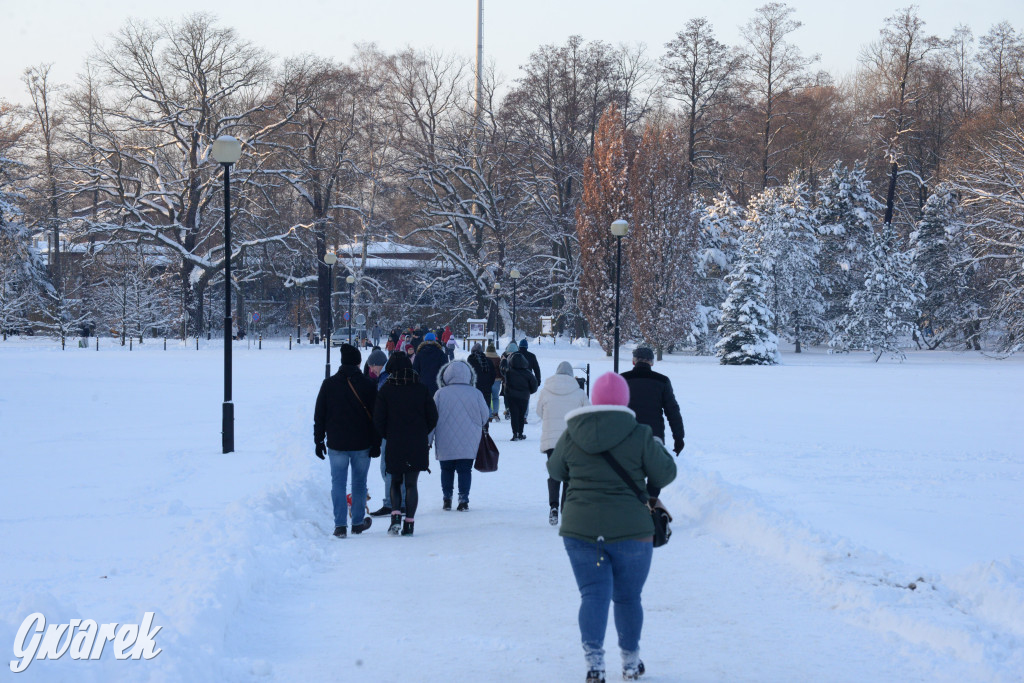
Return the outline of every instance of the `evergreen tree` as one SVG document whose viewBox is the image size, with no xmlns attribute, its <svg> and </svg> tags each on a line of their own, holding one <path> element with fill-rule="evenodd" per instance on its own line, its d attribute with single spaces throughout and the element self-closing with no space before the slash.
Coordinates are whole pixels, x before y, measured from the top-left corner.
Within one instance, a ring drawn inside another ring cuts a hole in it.
<svg viewBox="0 0 1024 683">
<path fill-rule="evenodd" d="M 899 343 L 914 331 L 919 313 L 918 307 L 925 281 L 916 273 L 910 254 L 899 250 L 894 227 L 890 224 L 884 224 L 881 233 L 872 235 L 867 261 L 867 271 L 862 288 L 851 294 L 848 312 L 840 322 L 839 330 L 829 344 L 836 350 L 865 349 L 874 352 L 876 362 L 886 351 L 901 360 L 905 357 Z"/>
<path fill-rule="evenodd" d="M 920 304 L 921 312 L 920 326 L 925 343 L 931 348 L 935 348 L 950 338 L 973 336 L 965 328 L 965 320 L 974 317 L 969 311 L 969 286 L 970 272 L 967 265 L 969 254 L 963 241 L 964 227 L 961 221 L 959 204 L 948 185 L 940 184 L 926 202 L 916 229 L 911 235 L 912 257 L 915 266 L 924 279 L 926 288 Z"/>
<path fill-rule="evenodd" d="M 28 326 L 29 315 L 39 306 L 43 293 L 54 291 L 46 277 L 45 268 L 38 250 L 33 245 L 30 232 L 23 220 L 23 215 L 17 204 L 19 193 L 11 187 L 9 169 L 18 164 L 0 153 L 0 332 L 5 340 L 9 331 L 21 330 Z"/>
<path fill-rule="evenodd" d="M 699 355 L 710 355 L 715 352 L 716 330 L 720 322 L 721 306 L 727 295 L 728 289 L 725 280 L 737 251 L 744 218 L 743 209 L 723 192 L 714 199 L 711 204 L 706 204 L 696 195 L 693 200 L 695 213 L 698 220 L 698 247 L 695 257 L 695 269 L 698 300 L 688 339 Z"/>
<path fill-rule="evenodd" d="M 863 163 L 857 162 L 852 169 L 837 161 L 815 195 L 815 218 L 820 233 L 821 249 L 819 256 L 820 271 L 823 282 L 824 311 L 823 322 L 827 337 L 834 335 L 839 320 L 847 313 L 851 294 L 862 285 L 865 274 L 865 259 L 869 249 L 870 237 L 883 205 L 872 196 Z"/>
<path fill-rule="evenodd" d="M 824 309 L 821 280 L 817 260 L 819 245 L 815 223 L 807 198 L 805 185 L 792 179 L 788 184 L 775 188 L 770 188 L 753 198 L 748 206 L 747 225 L 758 241 L 762 268 L 767 281 L 769 304 L 775 316 L 774 333 L 782 334 L 795 343 L 797 353 L 802 340 L 821 338 L 822 316 Z"/>
<path fill-rule="evenodd" d="M 763 274 L 761 266 L 761 255 L 757 252 L 756 241 L 752 236 L 745 236 L 741 241 L 739 260 L 727 277 L 728 295 L 722 306 L 718 332 L 721 338 L 716 345 L 716 351 L 722 365 L 769 365 L 778 363 L 777 337 L 771 330 L 774 316 L 767 303 L 767 281 Z"/>
</svg>

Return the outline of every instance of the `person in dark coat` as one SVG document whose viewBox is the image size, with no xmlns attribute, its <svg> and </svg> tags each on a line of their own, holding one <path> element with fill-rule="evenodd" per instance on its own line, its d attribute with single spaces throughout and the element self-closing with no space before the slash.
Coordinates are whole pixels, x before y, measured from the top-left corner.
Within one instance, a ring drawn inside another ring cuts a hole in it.
<svg viewBox="0 0 1024 683">
<path fill-rule="evenodd" d="M 665 443 L 665 431 L 663 415 L 667 418 L 673 435 L 673 451 L 677 455 L 684 449 L 684 427 L 679 406 L 676 400 L 670 380 L 664 375 L 653 371 L 654 353 L 650 348 L 638 347 L 633 351 L 633 369 L 621 374 L 629 386 L 630 394 L 629 408 L 634 411 L 638 423 L 650 426 L 653 436 L 663 444 Z M 648 492 L 650 496 L 656 498 L 660 492 L 659 488 L 648 483 Z"/>
<path fill-rule="evenodd" d="M 512 441 L 521 440 L 526 438 L 523 432 L 525 421 L 525 412 L 530 395 L 536 392 L 539 384 L 534 374 L 530 371 L 528 361 L 521 353 L 513 353 L 508 360 L 508 369 L 505 373 L 505 384 L 506 402 L 509 409 L 513 434 Z"/>
<path fill-rule="evenodd" d="M 519 343 L 519 353 L 523 355 L 529 363 L 529 367 L 535 376 L 539 386 L 542 381 L 539 365 L 536 355 L 528 350 L 528 340 L 524 337 Z M 524 425 L 529 415 L 529 399 L 524 413 Z"/>
<path fill-rule="evenodd" d="M 493 415 L 491 408 L 491 398 L 495 377 L 495 366 L 484 353 L 482 345 L 478 342 L 473 345 L 470 356 L 467 361 L 472 368 L 475 374 L 475 387 L 482 392 L 485 401 L 488 405 L 489 414 Z"/>
<path fill-rule="evenodd" d="M 420 381 L 427 386 L 432 397 L 437 390 L 437 375 L 441 368 L 449 362 L 445 350 L 438 342 L 434 333 L 426 333 L 424 340 L 417 348 L 412 368 L 418 373 Z"/>
<path fill-rule="evenodd" d="M 491 388 L 491 395 L 489 403 L 491 410 L 491 420 L 496 422 L 500 420 L 499 416 L 500 402 L 500 392 L 503 380 L 503 376 L 500 367 L 501 358 L 497 353 L 493 342 L 488 342 L 487 348 L 485 352 L 486 357 L 492 364 L 494 371 L 494 381 Z"/>
<path fill-rule="evenodd" d="M 332 497 L 335 525 L 334 535 L 344 539 L 347 534 L 348 507 L 346 494 L 348 470 L 352 469 L 352 529 L 354 534 L 359 534 L 370 527 L 372 521 L 366 514 L 366 484 L 371 448 L 379 446 L 379 437 L 369 414 L 377 399 L 376 382 L 363 375 L 359 368 L 361 353 L 353 346 L 344 343 L 341 347 L 341 365 L 336 373 L 323 381 L 316 402 L 314 416 L 314 438 L 317 456 L 322 460 L 329 454 L 332 480 Z"/>
<path fill-rule="evenodd" d="M 400 510 L 392 509 L 389 535 L 412 535 L 418 501 L 417 481 L 420 472 L 429 470 L 429 434 L 437 426 L 438 412 L 430 392 L 413 369 L 407 357 L 401 354 L 394 354 L 384 367 L 389 376 L 378 394 L 374 410 L 374 424 L 379 434 L 386 440 L 384 454 L 386 471 L 392 475 L 391 501 L 402 500 L 402 484 L 405 483 L 405 520 Z"/>
</svg>

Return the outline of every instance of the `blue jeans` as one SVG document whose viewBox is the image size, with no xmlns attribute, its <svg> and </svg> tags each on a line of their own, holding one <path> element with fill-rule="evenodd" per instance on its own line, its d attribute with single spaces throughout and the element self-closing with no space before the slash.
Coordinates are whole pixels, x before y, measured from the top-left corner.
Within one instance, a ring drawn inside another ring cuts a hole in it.
<svg viewBox="0 0 1024 683">
<path fill-rule="evenodd" d="M 612 543 L 592 542 L 566 537 L 563 540 L 581 595 L 581 603 L 578 618 L 585 658 L 589 668 L 604 670 L 604 650 L 603 645 L 608 619 L 609 603 L 614 601 L 614 619 L 624 663 L 635 663 L 639 652 L 639 643 L 643 622 L 641 595 L 651 565 L 653 546 L 651 541 L 626 540 Z"/>
<path fill-rule="evenodd" d="M 381 474 L 384 482 L 384 491 L 382 505 L 389 508 L 400 509 L 403 501 L 399 501 L 399 505 L 392 507 L 390 494 L 392 479 L 392 475 L 386 471 L 386 465 L 384 456 L 384 452 L 386 445 L 386 439 L 382 439 L 380 465 Z M 405 487 L 403 483 L 402 489 L 403 499 L 405 494 Z"/>
<path fill-rule="evenodd" d="M 348 473 L 350 465 L 352 470 L 352 517 L 353 527 L 362 523 L 365 515 L 367 490 L 366 491 L 367 476 L 370 462 L 369 449 L 357 451 L 340 451 L 328 448 L 328 453 L 330 460 L 332 483 L 332 498 L 335 526 L 347 526 L 348 508 L 346 493 Z"/>
<path fill-rule="evenodd" d="M 458 474 L 458 502 L 468 502 L 468 498 L 472 479 L 472 473 L 473 459 L 440 460 L 442 494 L 444 499 L 448 500 L 452 498 L 456 471 Z"/>
<path fill-rule="evenodd" d="M 492 386 L 491 397 L 491 403 L 490 407 L 492 416 L 498 415 L 500 408 L 500 392 L 502 383 L 501 380 L 496 380 Z"/>
</svg>

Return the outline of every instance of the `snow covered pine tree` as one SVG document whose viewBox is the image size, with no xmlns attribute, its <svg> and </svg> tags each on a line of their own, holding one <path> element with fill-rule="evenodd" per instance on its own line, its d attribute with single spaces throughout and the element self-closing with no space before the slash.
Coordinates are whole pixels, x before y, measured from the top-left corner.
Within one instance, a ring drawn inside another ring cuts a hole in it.
<svg viewBox="0 0 1024 683">
<path fill-rule="evenodd" d="M 722 364 L 741 365 L 772 365 L 778 362 L 777 336 L 771 331 L 774 316 L 767 304 L 767 284 L 761 269 L 760 256 L 757 252 L 757 241 L 752 235 L 746 235 L 741 238 L 741 246 L 739 260 L 726 279 L 729 289 L 728 295 L 722 306 L 721 321 L 718 328 L 720 339 L 715 348 Z"/>
</svg>

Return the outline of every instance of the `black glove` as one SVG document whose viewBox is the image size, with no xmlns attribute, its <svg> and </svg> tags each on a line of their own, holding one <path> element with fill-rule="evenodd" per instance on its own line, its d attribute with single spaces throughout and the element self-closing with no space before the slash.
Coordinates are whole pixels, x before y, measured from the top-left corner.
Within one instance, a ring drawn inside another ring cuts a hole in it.
<svg viewBox="0 0 1024 683">
<path fill-rule="evenodd" d="M 316 454 L 318 458 L 324 461 L 327 450 L 325 445 L 322 441 L 316 444 Z"/>
<path fill-rule="evenodd" d="M 684 449 L 684 440 L 682 438 L 674 440 L 674 453 L 678 456 L 680 452 Z"/>
</svg>

